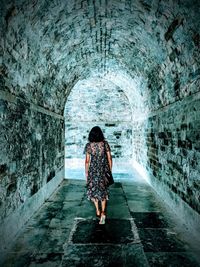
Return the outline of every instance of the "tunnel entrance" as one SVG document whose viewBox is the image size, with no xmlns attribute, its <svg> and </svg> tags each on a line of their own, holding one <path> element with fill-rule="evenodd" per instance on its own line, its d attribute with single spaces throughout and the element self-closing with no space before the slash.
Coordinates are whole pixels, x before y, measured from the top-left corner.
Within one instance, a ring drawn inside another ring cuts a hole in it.
<svg viewBox="0 0 200 267">
<path fill-rule="evenodd" d="M 155 1 L 138 0 L 122 1 L 118 0 L 102 1 L 89 0 L 63 1 L 13 1 L 0 1 L 1 38 L 0 47 L 1 52 L 0 71 L 0 190 L 0 223 L 1 248 L 11 243 L 20 229 L 49 197 L 62 181 L 66 170 L 65 178 L 84 178 L 84 160 L 83 151 L 89 131 L 95 125 L 99 125 L 103 130 L 112 150 L 114 159 L 114 172 L 122 174 L 131 160 L 142 167 L 148 176 L 151 185 L 194 234 L 198 237 L 200 230 L 200 118 L 200 32 L 200 1 L 193 0 Z"/>
<path fill-rule="evenodd" d="M 92 78 L 79 81 L 72 90 L 66 102 L 64 115 L 65 119 L 65 178 L 70 179 L 84 179 L 84 157 L 83 152 L 85 144 L 88 142 L 88 135 L 92 127 L 97 125 L 101 127 L 106 139 L 110 143 L 114 163 L 113 166 L 116 179 L 119 177 L 124 178 L 122 177 L 128 178 L 131 166 L 132 152 L 132 113 L 129 101 L 123 90 L 118 86 L 112 82 L 101 78 Z"/>
</svg>

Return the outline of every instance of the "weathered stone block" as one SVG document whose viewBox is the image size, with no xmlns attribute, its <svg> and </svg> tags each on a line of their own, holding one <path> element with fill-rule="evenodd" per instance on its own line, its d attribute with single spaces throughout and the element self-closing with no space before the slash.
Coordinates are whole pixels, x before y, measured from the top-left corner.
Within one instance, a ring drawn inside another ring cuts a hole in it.
<svg viewBox="0 0 200 267">
<path fill-rule="evenodd" d="M 151 133 L 144 130 L 145 125 L 149 125 L 149 123 L 140 122 L 140 126 L 136 125 L 138 130 L 134 132 L 133 143 L 137 143 L 134 149 L 134 153 L 137 154 L 137 159 L 141 162 L 146 162 L 146 168 L 156 177 L 166 184 L 177 194 L 193 208 L 199 212 L 200 208 L 199 204 L 196 202 L 199 196 L 194 187 L 192 192 L 190 191 L 191 196 L 187 195 L 188 181 L 192 179 L 195 181 L 199 181 L 199 172 L 195 172 L 194 170 L 199 168 L 198 164 L 199 144 L 199 130 L 200 128 L 198 123 L 193 122 L 194 117 L 192 116 L 180 115 L 180 109 L 184 114 L 184 110 L 188 110 L 189 107 L 196 106 L 199 100 L 194 99 L 194 103 L 189 100 L 180 104 L 178 109 L 174 106 L 168 108 L 164 113 L 158 111 L 157 114 L 158 119 L 155 119 L 155 115 L 151 118 L 147 119 L 151 122 L 162 121 L 164 131 L 157 132 L 158 124 L 151 124 Z M 176 124 L 171 124 L 168 114 L 173 117 L 177 117 Z M 141 139 L 135 139 L 138 134 L 146 141 L 142 143 Z M 147 154 L 144 153 L 145 146 L 147 146 Z M 200 190 L 197 182 L 196 187 Z M 163 170 L 168 174 L 164 175 Z M 170 180 L 172 176 L 174 180 Z"/>
<path fill-rule="evenodd" d="M 5 141 L 0 143 L 0 169 L 1 181 L 0 190 L 5 192 L 1 197 L 1 222 L 7 216 L 19 207 L 23 203 L 40 189 L 45 183 L 53 178 L 63 164 L 64 161 L 61 157 L 57 158 L 60 152 L 64 156 L 64 144 L 62 140 L 62 134 L 55 134 L 57 130 L 61 127 L 62 121 L 51 116 L 37 112 L 31 109 L 29 104 L 22 100 L 16 99 L 15 103 L 5 103 L 7 107 L 4 111 L 4 117 L 5 121 L 1 121 L 1 133 L 0 138 Z M 55 169 L 49 175 L 48 171 L 49 169 Z M 35 138 L 39 134 L 41 138 Z"/>
</svg>

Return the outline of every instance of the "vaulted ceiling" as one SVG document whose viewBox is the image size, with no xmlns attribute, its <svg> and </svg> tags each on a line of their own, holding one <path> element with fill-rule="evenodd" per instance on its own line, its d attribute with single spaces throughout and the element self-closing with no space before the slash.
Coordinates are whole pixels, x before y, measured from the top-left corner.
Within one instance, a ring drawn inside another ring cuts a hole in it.
<svg viewBox="0 0 200 267">
<path fill-rule="evenodd" d="M 199 17 L 200 11 L 200 2 L 193 0 L 178 0 L 174 1 L 154 0 L 73 0 L 54 0 L 50 1 L 40 0 L 29 1 L 25 0 L 12 1 L 2 0 L 1 5 L 1 51 L 2 56 L 1 71 L 1 89 L 24 98 L 28 101 L 44 107 L 57 113 L 63 114 L 65 103 L 68 95 L 77 82 L 87 79 L 95 83 L 95 79 L 104 79 L 114 83 L 113 90 L 118 86 L 124 90 L 131 104 L 135 108 L 142 105 L 146 107 L 146 112 L 160 108 L 195 91 L 199 82 L 200 50 L 200 21 Z"/>
</svg>

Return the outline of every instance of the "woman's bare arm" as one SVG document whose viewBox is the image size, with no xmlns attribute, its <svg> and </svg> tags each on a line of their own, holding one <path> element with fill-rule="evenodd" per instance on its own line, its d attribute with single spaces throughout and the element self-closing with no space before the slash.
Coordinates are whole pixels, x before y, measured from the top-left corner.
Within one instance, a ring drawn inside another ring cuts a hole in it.
<svg viewBox="0 0 200 267">
<path fill-rule="evenodd" d="M 85 164 L 85 170 L 86 182 L 88 182 L 88 173 L 90 161 L 90 154 L 88 153 L 86 153 Z"/>
<path fill-rule="evenodd" d="M 107 156 L 110 169 L 111 171 L 112 169 L 112 156 L 110 151 L 107 151 Z"/>
</svg>

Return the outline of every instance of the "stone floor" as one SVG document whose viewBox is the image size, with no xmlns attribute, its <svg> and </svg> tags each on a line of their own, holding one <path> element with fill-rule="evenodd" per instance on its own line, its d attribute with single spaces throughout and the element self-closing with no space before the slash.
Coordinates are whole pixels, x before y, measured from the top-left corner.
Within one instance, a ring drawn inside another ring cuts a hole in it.
<svg viewBox="0 0 200 267">
<path fill-rule="evenodd" d="M 12 249 L 9 253 L 1 252 L 2 267 L 13 266 L 17 267 L 34 266 L 40 267 L 44 266 L 53 267 L 59 266 L 74 267 L 79 266 L 96 267 L 109 267 L 113 266 L 118 267 L 168 266 L 175 267 L 196 267 L 200 266 L 200 261 L 196 255 L 200 250 L 195 253 L 193 244 L 187 239 L 188 233 L 175 222 L 174 217 L 168 210 L 152 189 L 146 184 L 138 181 L 132 182 L 118 182 L 110 187 L 110 198 L 107 209 L 107 219 L 105 225 L 99 225 L 95 215 L 94 205 L 85 198 L 85 190 L 84 181 L 74 180 L 64 180 L 56 191 L 45 203 L 25 227 L 14 244 Z"/>
</svg>

